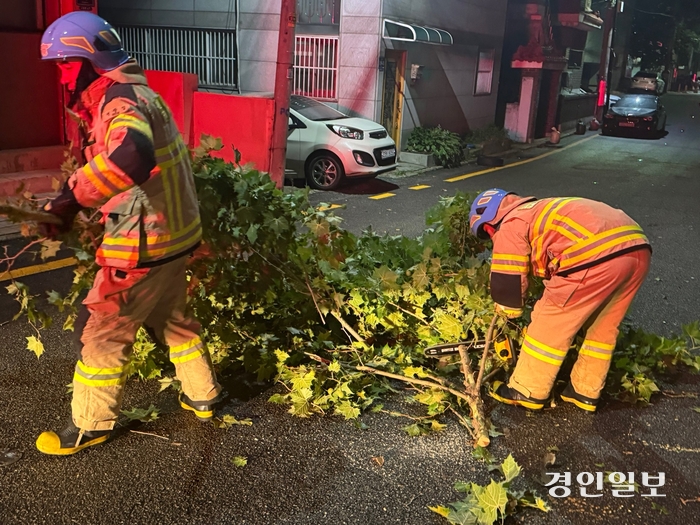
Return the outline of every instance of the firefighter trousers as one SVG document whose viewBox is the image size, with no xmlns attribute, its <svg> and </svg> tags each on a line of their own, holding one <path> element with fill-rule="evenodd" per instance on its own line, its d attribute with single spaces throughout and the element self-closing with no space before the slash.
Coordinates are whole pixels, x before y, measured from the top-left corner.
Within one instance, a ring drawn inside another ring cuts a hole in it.
<svg viewBox="0 0 700 525">
<path fill-rule="evenodd" d="M 184 394 L 194 401 L 208 401 L 217 397 L 221 389 L 216 379 L 209 354 L 199 335 L 200 325 L 186 314 L 187 285 L 186 272 L 186 256 L 152 268 L 122 270 L 105 266 L 98 271 L 92 288 L 85 300 L 76 322 L 75 333 L 79 356 L 75 371 L 73 385 L 72 416 L 77 427 L 86 430 L 111 430 L 119 414 L 132 348 L 139 328 L 143 326 L 160 342 L 168 345 L 170 359 L 173 363 Z"/>
<path fill-rule="evenodd" d="M 577 333 L 582 327 L 585 332 L 585 339 L 580 349 L 571 374 L 572 385 L 578 394 L 597 400 L 605 383 L 619 331 L 619 326 L 649 270 L 651 251 L 645 247 L 566 276 L 555 276 L 546 282 L 545 292 L 534 308 L 515 370 L 510 379 L 508 386 L 529 397 L 540 399 L 548 398 L 559 370 Z"/>
</svg>

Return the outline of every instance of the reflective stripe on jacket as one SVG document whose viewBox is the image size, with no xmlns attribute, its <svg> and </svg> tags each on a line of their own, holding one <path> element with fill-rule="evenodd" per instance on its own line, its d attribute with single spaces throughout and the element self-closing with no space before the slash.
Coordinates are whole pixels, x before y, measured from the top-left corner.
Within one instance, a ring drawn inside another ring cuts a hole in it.
<svg viewBox="0 0 700 525">
<path fill-rule="evenodd" d="M 648 240 L 640 226 L 622 211 L 597 201 L 579 198 L 549 198 L 523 204 L 508 214 L 493 237 L 493 251 L 491 271 L 491 293 L 494 300 L 502 305 L 515 308 L 521 307 L 528 285 L 528 274 L 548 279 L 557 274 L 569 273 L 607 259 L 621 252 L 648 245 Z"/>
<path fill-rule="evenodd" d="M 111 82 L 96 81 L 84 95 L 93 100 L 99 98 L 99 103 L 91 106 L 91 145 L 84 150 L 88 163 L 73 174 L 67 183 L 82 207 L 101 207 L 105 229 L 102 243 L 96 255 L 98 265 L 125 268 L 147 265 L 190 252 L 200 241 L 202 235 L 198 203 L 188 148 L 184 143 L 169 109 L 160 96 L 148 87 L 143 70 L 133 60 L 114 70 L 104 74 Z"/>
</svg>

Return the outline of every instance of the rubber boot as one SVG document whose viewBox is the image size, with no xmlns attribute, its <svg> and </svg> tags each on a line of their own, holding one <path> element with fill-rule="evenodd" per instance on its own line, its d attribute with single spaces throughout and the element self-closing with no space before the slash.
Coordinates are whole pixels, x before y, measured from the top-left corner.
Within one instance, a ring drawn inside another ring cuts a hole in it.
<svg viewBox="0 0 700 525">
<path fill-rule="evenodd" d="M 212 421 L 214 414 L 213 404 L 218 400 L 204 401 L 194 401 L 192 400 L 184 394 L 180 394 L 179 402 L 183 409 L 194 412 L 197 418 L 203 421 Z"/>
<path fill-rule="evenodd" d="M 36 445 L 37 449 L 44 454 L 55 455 L 72 455 L 88 447 L 103 443 L 108 440 L 111 430 L 99 431 L 86 431 L 80 429 L 71 421 L 64 429 L 57 433 L 50 431 L 44 432 L 37 438 Z"/>
<path fill-rule="evenodd" d="M 571 403 L 588 412 L 595 412 L 597 408 L 598 399 L 590 398 L 577 393 L 569 382 L 560 395 L 561 399 L 566 402 Z"/>
<path fill-rule="evenodd" d="M 542 400 L 528 397 L 509 387 L 505 384 L 499 381 L 495 381 L 489 391 L 489 395 L 500 402 L 511 405 L 521 406 L 533 410 L 539 410 L 543 408 L 547 400 L 547 399 Z"/>
</svg>

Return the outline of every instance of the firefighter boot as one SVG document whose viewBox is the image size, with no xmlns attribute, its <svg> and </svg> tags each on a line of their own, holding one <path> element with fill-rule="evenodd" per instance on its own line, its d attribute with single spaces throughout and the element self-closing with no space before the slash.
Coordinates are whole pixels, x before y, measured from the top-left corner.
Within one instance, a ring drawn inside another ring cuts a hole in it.
<svg viewBox="0 0 700 525">
<path fill-rule="evenodd" d="M 560 395 L 561 399 L 566 402 L 571 403 L 588 412 L 595 412 L 597 407 L 598 399 L 590 398 L 577 393 L 569 382 Z"/>
<path fill-rule="evenodd" d="M 43 432 L 38 438 L 36 442 L 36 446 L 39 451 L 45 454 L 54 455 L 71 455 L 76 453 L 85 448 L 105 442 L 110 436 L 111 430 L 97 431 L 89 431 L 78 429 L 72 421 L 64 429 L 57 433 L 51 431 Z"/>
<path fill-rule="evenodd" d="M 489 395 L 500 402 L 511 405 L 521 406 L 533 410 L 539 410 L 543 408 L 546 401 L 546 399 L 542 400 L 528 397 L 509 387 L 505 384 L 499 381 L 495 381 L 489 391 Z"/>
<path fill-rule="evenodd" d="M 197 418 L 205 422 L 213 420 L 214 410 L 213 406 L 217 399 L 209 401 L 194 401 L 192 400 L 184 394 L 181 394 L 179 399 L 181 407 L 186 410 L 194 412 Z"/>
</svg>

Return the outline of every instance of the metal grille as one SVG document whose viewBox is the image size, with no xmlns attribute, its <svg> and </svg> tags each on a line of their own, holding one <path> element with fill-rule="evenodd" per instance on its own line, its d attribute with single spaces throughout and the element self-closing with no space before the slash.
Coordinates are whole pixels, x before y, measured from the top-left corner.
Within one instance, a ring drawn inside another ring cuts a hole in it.
<svg viewBox="0 0 700 525">
<path fill-rule="evenodd" d="M 318 36 L 296 36 L 296 47 L 294 71 L 294 82 L 293 93 L 323 100 L 337 100 L 338 54 L 338 37 Z"/>
<path fill-rule="evenodd" d="M 125 49 L 133 57 L 146 69 L 190 73 L 198 75 L 200 86 L 206 88 L 237 89 L 237 63 L 236 32 L 231 30 L 147 27 L 129 26 L 116 29 L 122 38 Z"/>
</svg>

